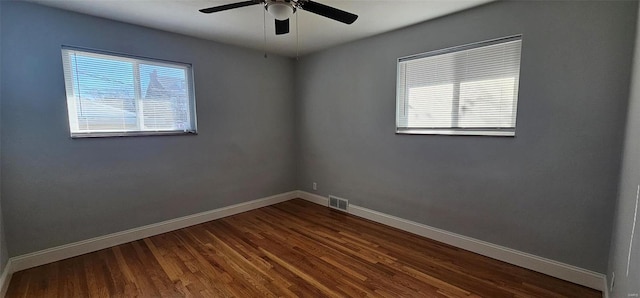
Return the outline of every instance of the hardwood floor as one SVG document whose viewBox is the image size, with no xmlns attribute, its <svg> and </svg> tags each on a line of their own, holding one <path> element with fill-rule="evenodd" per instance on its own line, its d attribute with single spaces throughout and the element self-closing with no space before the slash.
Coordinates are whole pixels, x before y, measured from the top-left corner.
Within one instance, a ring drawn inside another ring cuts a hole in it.
<svg viewBox="0 0 640 298">
<path fill-rule="evenodd" d="M 602 297 L 600 292 L 511 265 L 298 199 L 133 242 L 73 258 L 14 273 L 6 297 L 227 297 L 231 296 L 240 297 L 344 297 L 348 296 L 401 297 Z"/>
</svg>

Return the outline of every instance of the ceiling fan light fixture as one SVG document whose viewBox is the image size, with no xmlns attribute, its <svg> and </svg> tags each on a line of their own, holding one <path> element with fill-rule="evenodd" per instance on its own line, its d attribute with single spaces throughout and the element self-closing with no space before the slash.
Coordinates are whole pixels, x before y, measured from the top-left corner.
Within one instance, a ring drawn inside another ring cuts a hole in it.
<svg viewBox="0 0 640 298">
<path fill-rule="evenodd" d="M 269 13 L 275 17 L 275 19 L 280 20 L 285 20 L 289 19 L 294 12 L 294 8 L 289 4 L 288 3 L 276 2 L 268 2 L 266 8 Z"/>
</svg>

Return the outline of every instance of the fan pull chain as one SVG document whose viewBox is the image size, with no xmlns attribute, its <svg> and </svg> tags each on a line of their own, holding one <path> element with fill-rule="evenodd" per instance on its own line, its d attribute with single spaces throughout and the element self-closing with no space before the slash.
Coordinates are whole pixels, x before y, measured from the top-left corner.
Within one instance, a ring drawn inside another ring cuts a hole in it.
<svg viewBox="0 0 640 298">
<path fill-rule="evenodd" d="M 267 56 L 267 45 L 266 28 L 266 11 L 267 10 L 263 9 L 263 26 L 264 44 L 264 57 L 266 60 Z"/>
<path fill-rule="evenodd" d="M 299 60 L 299 35 L 298 22 L 299 14 L 297 14 L 295 15 L 296 29 L 296 60 Z"/>
</svg>

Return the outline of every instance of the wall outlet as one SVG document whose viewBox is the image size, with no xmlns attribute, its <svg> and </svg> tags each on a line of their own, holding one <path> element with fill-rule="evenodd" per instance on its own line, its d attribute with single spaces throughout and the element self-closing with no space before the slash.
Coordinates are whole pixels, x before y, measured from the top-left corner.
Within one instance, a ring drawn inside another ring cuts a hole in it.
<svg viewBox="0 0 640 298">
<path fill-rule="evenodd" d="M 313 182 L 312 186 L 313 190 L 317 190 L 317 183 L 315 182 Z"/>
</svg>

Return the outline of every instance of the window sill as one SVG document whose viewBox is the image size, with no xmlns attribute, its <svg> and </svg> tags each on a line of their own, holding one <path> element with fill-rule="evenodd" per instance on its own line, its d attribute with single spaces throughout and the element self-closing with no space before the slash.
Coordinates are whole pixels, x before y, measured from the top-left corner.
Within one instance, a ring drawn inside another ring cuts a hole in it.
<svg viewBox="0 0 640 298">
<path fill-rule="evenodd" d="M 157 136 L 178 135 L 197 135 L 197 131 L 139 131 L 135 132 L 103 132 L 81 133 L 72 133 L 71 136 L 72 139 L 93 138 L 123 137 Z"/>
<path fill-rule="evenodd" d="M 490 136 L 511 137 L 515 137 L 515 129 L 493 130 L 482 130 L 460 129 L 416 129 L 404 128 L 402 129 L 396 129 L 396 134 L 424 135 L 457 135 L 480 136 Z"/>
</svg>

